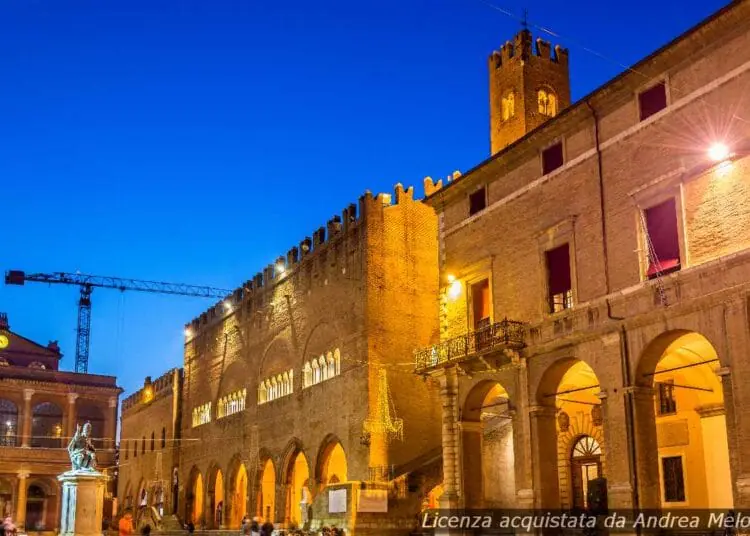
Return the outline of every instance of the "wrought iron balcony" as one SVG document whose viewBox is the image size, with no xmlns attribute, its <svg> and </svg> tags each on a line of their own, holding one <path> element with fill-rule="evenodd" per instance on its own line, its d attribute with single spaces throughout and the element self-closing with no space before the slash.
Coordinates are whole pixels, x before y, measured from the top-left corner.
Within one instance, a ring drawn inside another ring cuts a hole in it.
<svg viewBox="0 0 750 536">
<path fill-rule="evenodd" d="M 485 326 L 426 348 L 422 348 L 415 351 L 415 368 L 417 373 L 423 373 L 452 363 L 465 361 L 473 357 L 484 356 L 503 349 L 519 349 L 525 347 L 525 328 L 522 322 L 505 319 L 499 322 Z"/>
</svg>

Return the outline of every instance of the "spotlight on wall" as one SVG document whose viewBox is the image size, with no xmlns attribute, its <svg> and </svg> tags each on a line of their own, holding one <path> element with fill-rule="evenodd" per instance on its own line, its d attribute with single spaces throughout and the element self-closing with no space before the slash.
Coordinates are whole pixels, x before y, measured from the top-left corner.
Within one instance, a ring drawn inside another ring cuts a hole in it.
<svg viewBox="0 0 750 536">
<path fill-rule="evenodd" d="M 225 311 L 231 311 L 232 307 L 232 303 L 227 300 L 226 299 L 223 303 L 223 304 Z"/>
<path fill-rule="evenodd" d="M 710 159 L 716 162 L 721 162 L 727 159 L 730 155 L 729 148 L 723 143 L 718 142 L 711 145 L 708 150 L 708 155 Z"/>
<path fill-rule="evenodd" d="M 447 279 L 449 283 L 453 283 L 456 279 L 455 275 L 451 274 L 448 274 L 447 277 Z"/>
<path fill-rule="evenodd" d="M 190 338 L 192 335 L 192 330 L 188 327 L 186 327 L 184 331 L 184 334 L 186 338 Z"/>
<path fill-rule="evenodd" d="M 278 262 L 276 265 L 276 271 L 278 275 L 282 275 L 285 273 L 286 269 L 283 263 L 282 262 Z"/>
</svg>

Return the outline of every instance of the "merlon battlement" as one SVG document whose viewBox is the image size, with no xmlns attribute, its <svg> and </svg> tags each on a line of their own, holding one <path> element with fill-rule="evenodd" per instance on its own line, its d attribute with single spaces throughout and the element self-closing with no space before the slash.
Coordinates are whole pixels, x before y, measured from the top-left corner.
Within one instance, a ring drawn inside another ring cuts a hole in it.
<svg viewBox="0 0 750 536">
<path fill-rule="evenodd" d="M 394 186 L 394 194 L 386 193 L 373 194 L 367 190 L 360 198 L 358 204 L 353 203 L 344 208 L 340 215 L 334 215 L 325 225 L 318 228 L 310 236 L 306 237 L 296 246 L 289 249 L 286 254 L 277 258 L 274 263 L 268 265 L 260 272 L 234 291 L 225 299 L 217 303 L 185 326 L 187 337 L 192 338 L 205 326 L 231 313 L 247 299 L 257 296 L 263 301 L 262 295 L 304 265 L 314 262 L 313 259 L 325 256 L 330 245 L 337 244 L 347 237 L 358 240 L 356 232 L 362 222 L 366 219 L 368 214 L 413 200 L 414 187 L 406 189 L 400 183 Z M 338 249 L 327 261 L 333 266 L 337 261 Z M 344 255 L 357 248 L 345 248 Z"/>
<path fill-rule="evenodd" d="M 122 411 L 125 411 L 141 403 L 147 403 L 152 401 L 160 394 L 173 388 L 174 384 L 174 378 L 175 374 L 180 369 L 174 368 L 168 371 L 154 381 L 148 375 L 144 380 L 144 386 L 140 389 L 129 396 L 122 401 Z"/>
<path fill-rule="evenodd" d="M 425 197 L 429 197 L 438 191 L 443 187 L 443 179 L 439 179 L 435 182 L 430 176 L 424 178 L 423 182 L 424 184 Z M 462 175 L 460 171 L 455 171 L 445 179 L 445 186 L 459 179 Z"/>
<path fill-rule="evenodd" d="M 515 37 L 513 41 L 507 41 L 499 50 L 492 53 L 489 60 L 492 67 L 498 69 L 514 60 L 528 61 L 532 55 L 542 59 L 563 65 L 567 65 L 568 61 L 568 50 L 558 45 L 552 47 L 551 43 L 538 37 L 535 42 L 536 47 L 532 47 L 533 39 L 531 32 L 527 30 L 522 30 Z"/>
</svg>

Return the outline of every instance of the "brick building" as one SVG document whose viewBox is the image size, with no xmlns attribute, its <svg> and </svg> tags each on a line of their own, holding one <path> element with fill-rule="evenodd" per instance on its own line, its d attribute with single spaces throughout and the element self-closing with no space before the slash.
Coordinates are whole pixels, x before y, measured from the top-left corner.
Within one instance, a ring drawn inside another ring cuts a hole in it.
<svg viewBox="0 0 750 536">
<path fill-rule="evenodd" d="M 172 469 L 177 468 L 177 515 L 208 525 L 236 527 L 245 512 L 286 525 L 336 523 L 365 534 L 407 533 L 408 518 L 425 506 L 583 508 L 606 489 L 610 506 L 740 508 L 750 505 L 750 447 L 740 440 L 750 433 L 750 421 L 741 417 L 750 402 L 739 386 L 750 377 L 749 289 L 750 267 L 750 156 L 750 0 L 733 3 L 578 102 L 571 104 L 567 51 L 536 39 L 526 29 L 490 56 L 490 158 L 463 175 L 457 173 L 444 184 L 426 178 L 424 203 L 398 185 L 395 197 L 366 195 L 232 295 L 187 325 L 180 399 L 159 405 L 136 393 L 123 412 L 123 438 L 149 438 L 146 427 L 174 426 L 178 455 L 172 453 Z M 146 469 L 135 467 L 119 489 L 122 498 L 140 488 Z"/>
<path fill-rule="evenodd" d="M 439 382 L 443 413 L 443 464 L 442 505 L 468 506 L 587 507 L 604 488 L 613 507 L 738 508 L 750 507 L 750 457 L 747 383 L 750 379 L 750 155 L 750 2 L 738 0 L 573 105 L 567 106 L 567 54 L 538 40 L 534 50 L 527 30 L 491 57 L 492 102 L 492 157 L 446 185 L 426 180 L 426 202 L 439 213 L 440 280 L 440 342 L 416 352 L 418 372 Z M 520 131 L 507 95 L 514 95 L 515 114 L 528 115 L 530 108 L 547 121 Z"/>
<path fill-rule="evenodd" d="M 0 316 L 0 514 L 12 516 L 17 526 L 29 532 L 56 534 L 60 516 L 61 487 L 56 477 L 71 468 L 70 461 L 66 447 L 78 423 L 91 422 L 99 469 L 111 476 L 115 475 L 115 441 L 118 398 L 121 391 L 114 377 L 60 371 L 58 365 L 62 356 L 56 342 L 43 346 L 11 331 L 7 316 L 3 312 Z M 111 509 L 113 490 L 109 489 L 106 494 L 105 517 Z"/>
<path fill-rule="evenodd" d="M 440 481 L 440 412 L 438 398 L 413 371 L 413 346 L 427 344 L 438 336 L 438 312 L 433 305 L 438 291 L 437 220 L 432 209 L 399 185 L 394 194 L 367 194 L 268 267 L 222 302 L 187 324 L 183 372 L 174 371 L 154 383 L 153 394 L 146 395 L 148 386 L 124 401 L 122 420 L 123 453 L 119 495 L 122 503 L 135 505 L 145 490 L 148 507 L 155 505 L 148 482 L 156 480 L 153 465 L 161 452 L 161 475 L 176 470 L 179 518 L 210 527 L 238 527 L 244 514 L 257 515 L 286 526 L 333 524 L 351 529 L 355 522 L 359 533 L 385 534 L 384 524 L 411 529 L 425 490 Z M 159 450 L 159 432 L 167 429 L 166 451 Z M 148 438 L 157 437 L 153 453 Z M 169 449 L 172 436 L 179 452 Z"/>
</svg>

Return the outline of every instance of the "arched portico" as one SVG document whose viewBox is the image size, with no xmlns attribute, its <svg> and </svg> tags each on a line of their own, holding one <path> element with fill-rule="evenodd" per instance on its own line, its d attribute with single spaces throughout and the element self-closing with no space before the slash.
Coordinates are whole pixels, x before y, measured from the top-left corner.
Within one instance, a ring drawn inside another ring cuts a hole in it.
<svg viewBox="0 0 750 536">
<path fill-rule="evenodd" d="M 233 459 L 229 468 L 229 484 L 227 490 L 227 508 L 225 518 L 225 525 L 230 528 L 239 528 L 244 516 L 251 513 L 248 506 L 248 475 L 245 465 L 237 454 Z"/>
<path fill-rule="evenodd" d="M 284 523 L 288 526 L 294 526 L 303 527 L 308 520 L 308 509 L 312 502 L 310 486 L 310 472 L 308 462 L 300 443 L 296 440 L 291 442 L 284 457 L 282 481 L 284 483 L 285 507 Z"/>
</svg>

